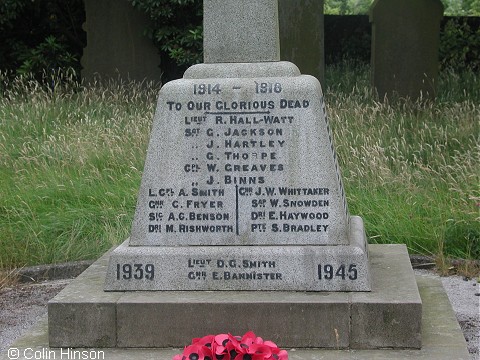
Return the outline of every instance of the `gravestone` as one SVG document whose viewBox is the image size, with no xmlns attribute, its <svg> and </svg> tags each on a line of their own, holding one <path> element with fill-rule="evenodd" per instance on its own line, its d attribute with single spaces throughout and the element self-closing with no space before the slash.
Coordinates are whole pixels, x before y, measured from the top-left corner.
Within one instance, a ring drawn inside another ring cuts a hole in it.
<svg viewBox="0 0 480 360">
<path fill-rule="evenodd" d="M 314 77 L 301 75 L 293 63 L 279 62 L 279 42 L 277 0 L 261 1 L 205 0 L 205 64 L 190 67 L 183 79 L 167 83 L 160 93 L 130 238 L 112 253 L 105 290 L 284 290 L 323 291 L 370 291 L 367 245 L 362 219 L 349 214 L 320 84 Z"/>
<path fill-rule="evenodd" d="M 312 75 L 318 79 L 323 86 L 325 83 L 325 76 L 324 71 L 325 63 L 324 40 L 324 0 L 279 0 L 279 14 L 281 54 L 281 60 L 289 61 L 297 65 L 302 74 Z"/>
<path fill-rule="evenodd" d="M 435 85 L 439 68 L 439 49 L 440 25 L 443 14 L 443 6 L 440 0 L 376 0 L 373 4 L 370 11 L 370 21 L 372 25 L 372 80 L 380 98 L 393 95 L 401 97 L 414 99 L 423 98 L 435 98 Z"/>
<path fill-rule="evenodd" d="M 143 35 L 145 25 L 149 20 L 147 16 L 137 10 L 126 0 L 85 0 L 86 21 L 84 26 L 87 36 L 87 45 L 84 51 L 81 61 L 83 68 L 81 74 L 83 79 L 89 82 L 96 80 L 99 76 L 102 79 L 117 79 L 142 81 L 146 79 L 158 82 L 162 73 L 160 67 L 160 57 L 156 48 L 150 39 Z"/>
</svg>

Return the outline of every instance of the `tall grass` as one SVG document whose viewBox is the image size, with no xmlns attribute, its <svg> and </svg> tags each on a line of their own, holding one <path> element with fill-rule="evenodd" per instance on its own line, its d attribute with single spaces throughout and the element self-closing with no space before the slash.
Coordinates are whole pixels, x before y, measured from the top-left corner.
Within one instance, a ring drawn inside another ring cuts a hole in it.
<svg viewBox="0 0 480 360">
<path fill-rule="evenodd" d="M 83 259 L 93 259 L 128 236 L 135 206 L 156 99 L 159 87 L 151 84 L 113 83 L 84 87 L 71 82 L 48 90 L 29 78 L 18 78 L 10 83 L 3 79 L 3 91 L 0 95 L 0 268 Z M 351 212 L 364 218 L 370 242 L 389 243 L 406 243 L 413 252 L 440 254 L 468 258 L 480 257 L 479 194 L 479 138 L 480 100 L 479 77 L 475 74 L 443 74 L 436 103 L 407 101 L 394 103 L 377 102 L 370 89 L 367 68 L 342 66 L 328 69 L 325 95 L 339 156 Z"/>
<path fill-rule="evenodd" d="M 6 85 L 8 89 L 0 99 L 0 267 L 21 266 L 27 264 L 62 262 L 67 260 L 95 258 L 111 246 L 127 236 L 134 208 L 158 88 L 151 85 L 129 84 L 118 82 L 83 88 L 75 84 L 68 84 L 66 88 L 45 89 L 33 80 L 22 78 Z"/>
<path fill-rule="evenodd" d="M 363 69 L 341 66 L 329 69 L 327 76 L 326 102 L 333 128 L 351 212 L 364 218 L 370 242 L 385 243 L 406 243 L 412 252 L 467 258 L 480 258 L 480 195 L 479 188 L 480 164 L 479 132 L 480 118 L 480 81 L 478 75 L 473 73 L 457 74 L 450 72 L 443 73 L 439 80 L 436 102 L 403 100 L 390 103 L 377 101 L 371 90 L 367 68 Z"/>
</svg>

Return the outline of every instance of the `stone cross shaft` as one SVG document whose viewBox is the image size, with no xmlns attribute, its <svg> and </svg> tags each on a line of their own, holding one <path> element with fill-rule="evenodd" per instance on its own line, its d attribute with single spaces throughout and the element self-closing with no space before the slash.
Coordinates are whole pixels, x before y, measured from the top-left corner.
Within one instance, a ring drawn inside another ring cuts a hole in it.
<svg viewBox="0 0 480 360">
<path fill-rule="evenodd" d="M 280 61 L 280 55 L 278 13 L 278 0 L 204 0 L 204 63 L 247 63 Z"/>
</svg>

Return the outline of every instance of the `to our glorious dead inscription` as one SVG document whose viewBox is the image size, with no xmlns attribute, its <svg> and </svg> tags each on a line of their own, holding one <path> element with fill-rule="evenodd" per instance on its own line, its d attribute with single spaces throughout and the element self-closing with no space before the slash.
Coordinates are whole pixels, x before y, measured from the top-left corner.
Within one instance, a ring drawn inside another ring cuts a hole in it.
<svg viewBox="0 0 480 360">
<path fill-rule="evenodd" d="M 295 91 L 295 85 L 291 80 L 287 83 L 269 79 L 219 79 L 213 83 L 181 80 L 184 84 L 182 93 L 159 98 L 162 122 L 155 124 L 154 131 L 163 139 L 148 153 L 146 164 L 155 164 L 156 169 L 145 169 L 149 173 L 155 173 L 155 178 L 143 178 L 132 235 L 132 242 L 140 244 L 226 244 L 231 245 L 242 244 L 297 243 L 295 236 L 302 236 L 301 244 L 320 244 L 341 243 L 341 237 L 329 235 L 335 225 L 345 225 L 346 213 L 343 190 L 338 184 L 339 174 L 331 173 L 330 168 L 338 171 L 336 163 L 326 164 L 319 154 L 326 151 L 332 154 L 331 140 L 326 149 L 319 149 L 318 136 L 331 138 L 327 122 L 316 122 L 311 105 L 317 94 Z"/>
</svg>

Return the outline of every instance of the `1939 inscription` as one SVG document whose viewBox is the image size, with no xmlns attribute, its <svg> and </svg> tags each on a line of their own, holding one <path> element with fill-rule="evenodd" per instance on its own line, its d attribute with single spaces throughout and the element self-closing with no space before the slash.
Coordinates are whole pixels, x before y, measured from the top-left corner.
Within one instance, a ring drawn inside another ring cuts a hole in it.
<svg viewBox="0 0 480 360">
<path fill-rule="evenodd" d="M 155 276 L 155 268 L 153 264 L 131 264 L 127 263 L 125 264 L 117 264 L 116 271 L 117 277 L 116 275 L 117 280 L 142 280 L 144 279 L 153 281 Z"/>
</svg>

